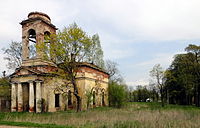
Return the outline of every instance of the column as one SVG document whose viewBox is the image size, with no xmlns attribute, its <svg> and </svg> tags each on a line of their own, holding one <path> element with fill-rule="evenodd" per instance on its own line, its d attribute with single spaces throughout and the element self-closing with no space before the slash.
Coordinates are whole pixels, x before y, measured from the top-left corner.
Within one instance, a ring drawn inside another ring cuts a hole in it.
<svg viewBox="0 0 200 128">
<path fill-rule="evenodd" d="M 22 112 L 23 110 L 23 97 L 22 88 L 22 84 L 20 83 L 18 83 L 18 112 Z"/>
<path fill-rule="evenodd" d="M 41 102 L 42 104 L 41 91 L 41 81 L 36 81 L 36 113 L 40 113 L 42 109 L 42 105 Z"/>
<path fill-rule="evenodd" d="M 30 81 L 29 84 L 29 112 L 34 112 L 34 88 L 33 81 Z"/>
<path fill-rule="evenodd" d="M 44 34 L 42 30 L 41 32 L 39 31 L 36 35 L 36 43 L 37 41 L 36 45 L 41 45 L 41 42 L 44 42 L 44 35 L 42 34 Z M 36 49 L 36 57 L 38 58 L 42 58 L 43 52 L 41 49 Z"/>
<path fill-rule="evenodd" d="M 27 31 L 24 31 L 23 29 L 22 34 L 22 58 L 23 60 L 27 60 L 29 57 L 29 50 L 28 46 L 29 42 L 28 36 L 29 36 Z"/>
<path fill-rule="evenodd" d="M 16 95 L 17 91 L 16 93 L 16 87 L 15 83 L 12 83 L 11 86 L 12 90 L 11 88 L 11 112 L 16 112 L 17 106 L 16 97 L 17 99 Z"/>
</svg>

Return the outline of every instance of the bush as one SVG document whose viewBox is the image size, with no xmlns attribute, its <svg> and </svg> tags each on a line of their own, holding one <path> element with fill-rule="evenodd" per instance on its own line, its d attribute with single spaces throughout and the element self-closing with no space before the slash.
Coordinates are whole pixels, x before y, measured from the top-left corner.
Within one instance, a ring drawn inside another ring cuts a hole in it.
<svg viewBox="0 0 200 128">
<path fill-rule="evenodd" d="M 0 96 L 3 97 L 10 97 L 11 93 L 11 88 L 9 80 L 6 78 L 0 78 Z"/>
<path fill-rule="evenodd" d="M 109 98 L 108 96 L 109 100 L 109 106 L 114 107 L 120 108 L 121 107 L 125 104 L 126 97 L 126 93 L 125 86 L 117 84 L 116 82 L 110 82 L 108 88 L 108 94 Z"/>
</svg>

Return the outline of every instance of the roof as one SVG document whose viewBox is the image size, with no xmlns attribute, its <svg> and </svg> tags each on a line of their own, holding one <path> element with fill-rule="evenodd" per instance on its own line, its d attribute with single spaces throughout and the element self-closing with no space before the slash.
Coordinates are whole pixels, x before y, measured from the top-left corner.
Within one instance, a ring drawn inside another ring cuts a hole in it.
<svg viewBox="0 0 200 128">
<path fill-rule="evenodd" d="M 50 20 L 51 20 L 49 16 L 47 14 L 40 12 L 36 12 L 38 11 L 34 12 L 30 12 L 28 15 L 28 17 L 31 15 L 38 14 L 46 17 Z"/>
<path fill-rule="evenodd" d="M 13 78 L 11 77 L 16 77 L 25 76 L 36 75 L 49 76 L 56 75 L 51 72 L 56 70 L 54 69 L 58 69 L 56 67 L 48 66 L 40 65 L 36 65 L 38 66 L 21 66 L 21 67 L 16 69 L 14 73 L 9 76 L 9 77 Z M 103 73 L 109 75 L 107 72 L 95 65 L 90 63 L 84 62 L 80 62 L 78 65 L 78 67 L 86 67 L 91 68 L 98 71 Z M 23 72 L 22 70 L 26 70 L 28 72 Z M 47 69 L 44 68 L 47 67 Z M 51 70 L 48 70 L 49 69 Z"/>
<path fill-rule="evenodd" d="M 50 26 L 56 29 L 57 29 L 56 26 L 50 23 L 39 17 L 35 17 L 37 18 L 30 18 L 26 20 L 24 20 L 21 22 L 19 23 L 22 25 L 26 24 L 27 23 L 33 22 L 39 20 L 40 20 Z"/>
<path fill-rule="evenodd" d="M 18 77 L 23 76 L 38 75 L 54 75 L 50 72 L 47 72 L 39 70 L 38 71 L 35 67 L 34 69 L 34 66 L 21 66 L 21 67 L 16 69 L 14 73 L 10 75 L 10 77 L 14 77 L 18 76 L 16 77 L 20 76 Z M 27 73 L 19 72 L 22 70 L 26 70 L 29 72 Z"/>
<path fill-rule="evenodd" d="M 82 67 L 87 67 L 92 68 L 99 71 L 109 75 L 106 71 L 99 67 L 91 63 L 84 62 L 80 62 L 78 65 Z"/>
</svg>

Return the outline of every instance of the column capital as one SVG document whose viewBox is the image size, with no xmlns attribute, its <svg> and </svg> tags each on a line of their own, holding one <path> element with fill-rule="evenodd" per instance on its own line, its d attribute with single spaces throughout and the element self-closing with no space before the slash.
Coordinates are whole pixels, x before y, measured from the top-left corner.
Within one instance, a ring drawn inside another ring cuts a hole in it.
<svg viewBox="0 0 200 128">
<path fill-rule="evenodd" d="M 38 83 L 42 83 L 43 81 L 39 79 L 36 79 L 35 82 Z"/>
<path fill-rule="evenodd" d="M 16 81 L 12 81 L 9 83 L 14 84 L 21 84 L 21 82 Z"/>
<path fill-rule="evenodd" d="M 33 80 L 29 80 L 28 83 L 33 83 L 34 81 Z"/>
<path fill-rule="evenodd" d="M 14 82 L 10 82 L 12 86 L 13 85 L 16 85 L 18 83 Z"/>
</svg>

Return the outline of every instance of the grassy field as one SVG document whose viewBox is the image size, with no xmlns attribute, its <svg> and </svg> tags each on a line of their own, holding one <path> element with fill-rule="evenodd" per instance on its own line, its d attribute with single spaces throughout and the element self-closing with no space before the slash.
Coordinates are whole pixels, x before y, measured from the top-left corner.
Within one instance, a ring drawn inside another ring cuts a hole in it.
<svg viewBox="0 0 200 128">
<path fill-rule="evenodd" d="M 9 125 L 33 127 L 58 128 L 71 128 L 75 127 L 82 128 L 141 128 L 196 128 L 200 128 L 200 108 L 189 106 L 168 105 L 163 108 L 162 109 L 158 103 L 129 103 L 126 107 L 119 109 L 106 107 L 102 108 L 97 108 L 90 110 L 77 113 L 73 111 L 62 112 L 50 113 L 43 113 L 39 114 L 31 113 L 0 113 L 0 125 Z"/>
</svg>

